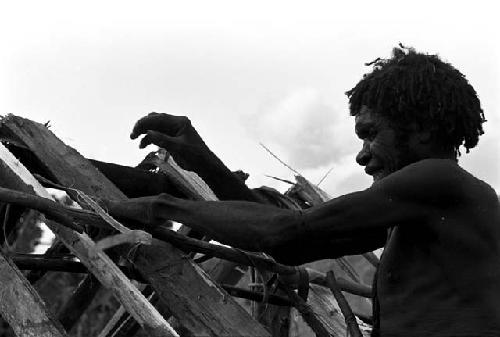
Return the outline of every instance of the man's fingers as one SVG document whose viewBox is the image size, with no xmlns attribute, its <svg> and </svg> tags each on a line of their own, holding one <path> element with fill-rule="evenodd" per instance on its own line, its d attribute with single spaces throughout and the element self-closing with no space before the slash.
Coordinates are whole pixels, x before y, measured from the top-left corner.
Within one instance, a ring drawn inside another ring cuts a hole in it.
<svg viewBox="0 0 500 337">
<path fill-rule="evenodd" d="M 145 116 L 143 117 L 136 122 L 130 135 L 130 139 L 135 139 L 140 135 L 146 132 L 146 131 L 151 128 L 147 128 L 148 124 L 153 124 L 153 120 L 157 113 L 153 112 L 152 112 Z"/>
<path fill-rule="evenodd" d="M 130 136 L 131 139 L 135 139 L 142 134 L 145 134 L 148 130 L 157 131 L 165 134 L 172 137 L 178 136 L 182 133 L 184 129 L 190 125 L 190 122 L 188 118 L 184 116 L 175 116 L 167 114 L 153 112 L 138 120 L 134 126 L 132 132 Z"/>
<path fill-rule="evenodd" d="M 141 149 L 151 144 L 153 144 L 166 149 L 168 150 L 171 145 L 173 144 L 177 144 L 178 140 L 174 137 L 170 137 L 160 132 L 152 130 L 149 130 L 145 132 L 145 136 L 141 139 L 139 146 Z"/>
</svg>

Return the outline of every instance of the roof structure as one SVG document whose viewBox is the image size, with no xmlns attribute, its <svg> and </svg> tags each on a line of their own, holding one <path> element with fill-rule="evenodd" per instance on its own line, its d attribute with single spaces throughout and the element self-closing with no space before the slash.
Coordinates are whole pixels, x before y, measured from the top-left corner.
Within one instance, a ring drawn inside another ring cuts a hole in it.
<svg viewBox="0 0 500 337">
<path fill-rule="evenodd" d="M 370 291 L 358 271 L 374 270 L 377 259 L 372 254 L 320 262 L 323 271 L 310 269 L 311 265 L 297 268 L 280 264 L 264 254 L 213 244 L 206 238 L 184 226 L 174 232 L 169 224 L 143 229 L 132 223 L 121 223 L 110 217 L 99 201 L 103 199 L 125 200 L 129 197 L 166 192 L 173 192 L 194 200 L 218 200 L 217 195 L 231 198 L 231 188 L 219 193 L 217 184 L 208 185 L 194 172 L 184 171 L 164 149 L 152 155 L 142 165 L 154 170 L 144 170 L 89 160 L 57 138 L 46 126 L 17 116 L 9 115 L 0 122 L 0 170 L 0 200 L 5 229 L 13 230 L 14 226 L 33 226 L 34 222 L 25 219 L 42 219 L 56 236 L 54 243 L 44 255 L 24 254 L 4 250 L 0 255 L 0 313 L 17 336 L 163 336 L 255 336 L 345 336 L 347 328 L 352 336 L 369 335 L 369 324 L 362 324 L 361 333 L 358 326 L 360 317 L 369 322 Z M 265 187 L 254 192 L 261 202 L 273 203 L 281 207 L 309 207 L 327 200 L 327 195 L 299 175 L 297 182 L 285 196 Z M 63 190 L 77 207 L 70 207 L 54 199 L 47 188 Z M 297 275 L 300 281 L 297 292 L 275 275 Z M 58 302 L 51 298 L 56 293 L 44 291 L 48 285 L 60 284 Z M 234 198 L 251 193 L 236 183 Z M 61 273 L 78 273 L 78 279 L 61 277 Z M 72 288 L 70 294 L 62 291 L 64 282 Z M 5 205 L 15 207 L 17 212 L 9 212 Z M 347 294 L 348 305 L 340 290 Z M 22 218 L 27 211 L 32 216 Z"/>
</svg>

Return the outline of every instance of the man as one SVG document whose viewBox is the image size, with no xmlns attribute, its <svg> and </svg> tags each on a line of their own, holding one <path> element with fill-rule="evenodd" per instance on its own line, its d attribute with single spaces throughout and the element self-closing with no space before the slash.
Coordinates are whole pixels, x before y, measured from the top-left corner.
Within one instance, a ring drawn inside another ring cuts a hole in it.
<svg viewBox="0 0 500 337">
<path fill-rule="evenodd" d="M 457 162 L 461 144 L 468 150 L 476 145 L 485 120 L 475 91 L 460 72 L 434 55 L 419 54 L 412 49 L 397 48 L 390 60 L 376 60 L 373 72 L 367 74 L 349 93 L 351 115 L 355 116 L 355 131 L 364 144 L 356 159 L 375 180 L 371 188 L 338 197 L 322 205 L 301 212 L 281 209 L 255 203 L 235 201 L 213 202 L 198 202 L 179 199 L 166 194 L 110 204 L 112 213 L 152 224 L 169 219 L 181 222 L 223 243 L 250 250 L 267 252 L 283 263 L 296 264 L 370 251 L 385 246 L 374 288 L 378 301 L 374 301 L 374 336 L 500 336 L 500 209 L 496 193 L 491 187 L 462 169 Z M 133 138 L 146 134 L 140 143 L 142 147 L 152 143 L 166 147 L 182 135 L 183 123 L 171 116 L 154 114 L 141 119 L 134 128 Z"/>
</svg>

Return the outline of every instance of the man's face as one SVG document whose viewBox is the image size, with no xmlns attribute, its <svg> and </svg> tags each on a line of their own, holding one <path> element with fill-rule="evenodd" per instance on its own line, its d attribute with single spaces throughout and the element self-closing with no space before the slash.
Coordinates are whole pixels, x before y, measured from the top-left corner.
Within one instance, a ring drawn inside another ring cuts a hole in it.
<svg viewBox="0 0 500 337">
<path fill-rule="evenodd" d="M 363 142 L 363 147 L 356 157 L 357 163 L 365 167 L 365 172 L 373 177 L 374 182 L 379 180 L 409 164 L 413 161 L 407 141 L 403 144 L 399 143 L 396 136 L 396 132 L 385 117 L 374 113 L 368 108 L 363 106 L 358 114 L 355 118 L 355 131 L 358 136 Z"/>
</svg>

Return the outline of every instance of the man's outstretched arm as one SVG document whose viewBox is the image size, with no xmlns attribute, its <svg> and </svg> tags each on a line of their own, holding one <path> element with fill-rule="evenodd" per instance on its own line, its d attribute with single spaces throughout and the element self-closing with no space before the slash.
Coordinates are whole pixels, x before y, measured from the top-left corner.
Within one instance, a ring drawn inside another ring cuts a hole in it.
<svg viewBox="0 0 500 337">
<path fill-rule="evenodd" d="M 176 198 L 167 194 L 162 194 L 157 196 L 130 199 L 124 202 L 111 202 L 107 204 L 110 214 L 120 219 L 129 219 L 142 223 L 147 226 L 159 225 L 169 220 L 180 222 L 222 243 L 247 250 L 269 253 L 280 262 L 291 265 L 296 265 L 326 258 L 335 258 L 345 255 L 357 254 L 374 250 L 383 246 L 387 232 L 383 229 L 369 230 L 332 237 L 327 240 L 312 240 L 306 237 L 302 223 L 304 214 L 299 211 L 279 208 L 258 203 L 239 201 L 194 201 Z"/>
<path fill-rule="evenodd" d="M 461 179 L 456 173 L 458 169 L 453 162 L 442 160 L 424 160 L 392 174 L 366 190 L 345 195 L 334 199 L 322 205 L 303 211 L 281 209 L 256 203 L 235 201 L 201 202 L 178 199 L 166 194 L 153 197 L 134 199 L 124 203 L 112 204 L 110 210 L 117 215 L 131 218 L 149 224 L 160 223 L 167 219 L 183 223 L 210 236 L 220 242 L 244 249 L 267 252 L 285 259 L 292 264 L 356 253 L 372 250 L 381 246 L 385 239 L 385 228 L 397 225 L 416 225 L 428 222 L 429 218 L 438 215 L 440 209 L 445 209 L 449 201 L 457 202 L 460 198 L 454 179 Z"/>
</svg>

